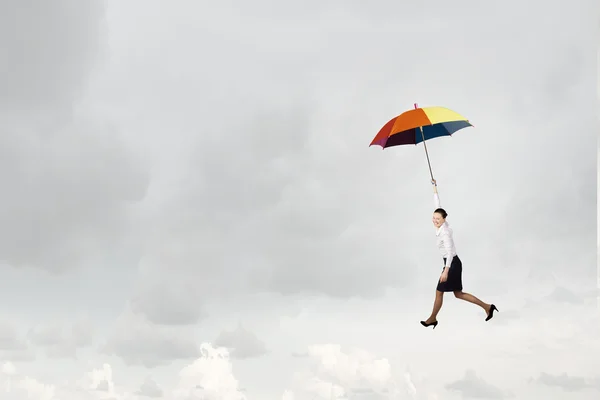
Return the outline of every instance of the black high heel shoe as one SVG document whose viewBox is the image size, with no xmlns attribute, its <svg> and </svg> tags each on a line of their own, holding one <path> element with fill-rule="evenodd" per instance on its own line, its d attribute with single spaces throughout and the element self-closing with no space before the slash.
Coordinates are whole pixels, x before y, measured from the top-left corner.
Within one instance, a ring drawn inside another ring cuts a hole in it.
<svg viewBox="0 0 600 400">
<path fill-rule="evenodd" d="M 429 324 L 424 321 L 420 321 L 421 324 L 425 327 L 433 326 L 433 330 L 438 325 L 438 321 L 437 320 L 431 323 L 429 323 Z"/>
<path fill-rule="evenodd" d="M 499 311 L 494 304 L 491 304 L 490 310 L 487 317 L 486 317 L 485 321 L 488 321 L 493 317 L 494 311 Z"/>
</svg>

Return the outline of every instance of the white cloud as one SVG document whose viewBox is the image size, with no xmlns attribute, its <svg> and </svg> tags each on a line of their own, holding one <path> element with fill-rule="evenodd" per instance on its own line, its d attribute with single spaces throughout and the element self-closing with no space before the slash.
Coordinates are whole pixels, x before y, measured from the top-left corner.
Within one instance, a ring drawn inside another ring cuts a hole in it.
<svg viewBox="0 0 600 400">
<path fill-rule="evenodd" d="M 16 370 L 15 366 L 10 362 L 5 362 L 2 366 L 1 372 L 3 373 L 1 374 L 10 375 L 8 376 L 15 374 Z"/>
<path fill-rule="evenodd" d="M 407 367 L 407 369 L 404 374 L 405 383 L 406 385 L 407 391 L 411 399 L 416 399 L 417 394 L 417 390 L 412 380 L 412 377 L 409 369 Z"/>
<path fill-rule="evenodd" d="M 339 382 L 346 387 L 368 387 L 378 391 L 388 388 L 392 381 L 392 373 L 391 366 L 388 360 L 384 358 L 377 359 L 367 351 L 360 349 L 352 349 L 347 353 L 343 352 L 340 345 L 333 345 L 316 345 L 310 346 L 308 350 L 311 357 L 318 359 L 320 363 L 319 368 L 320 372 Z"/>
<path fill-rule="evenodd" d="M 27 395 L 27 398 L 34 398 L 38 400 L 53 400 L 55 395 L 55 386 L 53 385 L 44 384 L 32 378 L 28 377 L 22 377 L 14 386 L 14 394 L 11 389 L 11 393 L 17 396 L 17 397 Z"/>
<path fill-rule="evenodd" d="M 317 377 L 314 377 L 305 383 L 305 390 L 310 393 L 315 395 L 318 399 L 332 399 L 345 398 L 347 393 L 345 389 L 341 386 L 337 384 L 327 381 L 325 381 Z"/>
<path fill-rule="evenodd" d="M 0 383 L 4 378 L 5 390 L 10 400 L 23 400 L 27 399 L 44 400 L 138 400 L 138 398 L 122 387 L 114 384 L 112 368 L 108 363 L 85 374 L 79 379 L 51 384 L 44 383 L 35 378 L 17 371 L 15 367 L 6 365 L 0 377 Z"/>
<path fill-rule="evenodd" d="M 0 374 L 0 378 L 3 378 L 4 392 L 10 396 L 11 400 L 23 400 L 33 398 L 37 400 L 54 400 L 56 389 L 56 385 L 46 384 L 26 375 L 22 375 L 18 373 L 16 367 L 9 362 L 4 363 Z"/>
<path fill-rule="evenodd" d="M 223 348 L 214 348 L 211 344 L 203 343 L 200 348 L 201 356 L 192 363 L 181 370 L 179 374 L 179 380 L 175 388 L 172 392 L 172 396 L 177 399 L 186 400 L 206 399 L 207 400 L 246 400 L 246 396 L 241 392 L 238 381 L 235 377 L 233 373 L 232 365 L 229 359 L 229 354 L 227 350 Z"/>
<path fill-rule="evenodd" d="M 114 395 L 114 384 L 112 374 L 112 367 L 108 364 L 104 364 L 101 369 L 95 369 L 89 373 L 90 383 L 89 388 L 93 390 L 98 391 L 106 392 L 111 395 Z"/>
<path fill-rule="evenodd" d="M 374 399 L 383 399 L 391 396 L 406 396 L 413 388 L 392 370 L 390 362 L 385 358 L 378 358 L 364 349 L 354 348 L 344 351 L 340 345 L 326 344 L 309 346 L 308 355 L 312 362 L 312 368 L 307 371 L 300 371 L 296 374 L 294 387 L 291 391 L 302 399 L 314 396 L 324 399 L 335 398 L 349 398 L 353 395 L 368 394 Z"/>
<path fill-rule="evenodd" d="M 81 379 L 61 384 L 45 384 L 31 377 L 18 373 L 13 365 L 5 362 L 0 375 L 0 383 L 4 383 L 4 390 L 16 400 L 31 398 L 42 400 L 138 400 L 145 397 L 154 398 L 162 398 L 163 390 L 151 379 L 147 378 L 138 391 L 134 394 L 126 389 L 115 384 L 111 365 L 106 363 L 84 375 Z M 247 400 L 234 374 L 227 350 L 223 348 L 215 348 L 205 342 L 201 346 L 201 356 L 180 370 L 176 384 L 164 397 L 179 400 Z"/>
</svg>

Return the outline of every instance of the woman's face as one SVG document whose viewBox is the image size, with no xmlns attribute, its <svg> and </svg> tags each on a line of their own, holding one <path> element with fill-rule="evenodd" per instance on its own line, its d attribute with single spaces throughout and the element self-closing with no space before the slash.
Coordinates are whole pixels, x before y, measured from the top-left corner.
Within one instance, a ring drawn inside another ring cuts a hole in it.
<svg viewBox="0 0 600 400">
<path fill-rule="evenodd" d="M 442 226 L 445 221 L 441 214 L 437 213 L 433 213 L 433 217 L 432 220 L 435 227 L 438 228 Z"/>
</svg>

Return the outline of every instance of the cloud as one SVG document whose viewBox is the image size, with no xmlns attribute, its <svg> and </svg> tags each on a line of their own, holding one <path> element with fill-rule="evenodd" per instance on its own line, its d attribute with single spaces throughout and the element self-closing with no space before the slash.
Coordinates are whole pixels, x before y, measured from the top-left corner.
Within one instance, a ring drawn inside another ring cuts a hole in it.
<svg viewBox="0 0 600 400">
<path fill-rule="evenodd" d="M 107 340 L 100 349 L 103 353 L 117 355 L 128 365 L 139 365 L 151 368 L 169 364 L 173 361 L 194 359 L 200 355 L 199 349 L 193 341 L 189 332 L 172 329 L 152 324 L 145 320 L 126 310 L 120 317 Z"/>
<path fill-rule="evenodd" d="M 14 374 L 16 372 L 16 368 L 15 367 L 12 363 L 8 362 L 5 362 L 2 366 L 1 373 L 9 376 Z"/>
<path fill-rule="evenodd" d="M 180 370 L 178 383 L 172 393 L 173 399 L 190 400 L 196 399 L 217 400 L 246 400 L 246 396 L 240 391 L 238 380 L 234 377 L 231 364 L 227 350 L 223 348 L 215 348 L 209 344 L 203 343 L 200 347 L 201 356 L 189 365 Z"/>
<path fill-rule="evenodd" d="M 0 322 L 0 350 L 22 350 L 27 347 L 26 343 L 19 339 L 18 334 L 14 327 L 10 324 L 3 321 L 4 322 Z"/>
<path fill-rule="evenodd" d="M 50 400 L 136 400 L 138 399 L 122 387 L 118 387 L 113 381 L 113 371 L 111 365 L 105 363 L 100 367 L 82 375 L 80 379 L 72 380 L 50 384 L 42 382 L 19 371 L 12 365 L 5 364 L 0 375 L 0 384 L 4 378 L 4 388 L 10 399 L 21 400 L 29 399 Z"/>
<path fill-rule="evenodd" d="M 0 358 L 14 362 L 32 362 L 37 360 L 37 355 L 35 351 L 29 348 L 25 349 L 13 350 L 8 350 L 0 351 Z"/>
<path fill-rule="evenodd" d="M 305 390 L 310 393 L 314 395 L 317 399 L 336 399 L 345 397 L 347 393 L 345 389 L 341 386 L 337 384 L 331 382 L 325 381 L 317 377 L 313 377 L 305 383 Z"/>
<path fill-rule="evenodd" d="M 595 389 L 600 391 L 600 378 L 592 379 L 570 375 L 566 373 L 558 375 L 554 375 L 542 372 L 536 380 L 539 383 L 547 386 L 560 388 L 567 392 L 577 392 L 586 389 Z"/>
<path fill-rule="evenodd" d="M 103 364 L 101 369 L 96 369 L 92 370 L 89 374 L 89 389 L 96 391 L 105 392 L 110 395 L 114 395 L 114 387 L 112 367 L 108 364 Z"/>
<path fill-rule="evenodd" d="M 408 393 L 411 399 L 416 399 L 417 397 L 417 393 L 418 393 L 415 385 L 413 381 L 409 366 L 407 369 L 404 374 L 405 382 L 407 390 Z"/>
<path fill-rule="evenodd" d="M 354 349 L 347 353 L 343 352 L 340 345 L 314 345 L 309 347 L 308 351 L 311 357 L 316 358 L 320 361 L 320 370 L 327 375 L 346 385 L 351 384 L 352 386 L 371 387 L 377 389 L 385 389 L 392 379 L 392 373 L 391 366 L 388 360 L 384 358 L 377 359 L 368 352 L 360 349 Z"/>
<path fill-rule="evenodd" d="M 12 394 L 18 399 L 25 399 L 34 398 L 40 400 L 53 400 L 55 396 L 55 391 L 56 389 L 54 385 L 45 384 L 40 382 L 35 379 L 26 376 L 17 381 L 12 388 L 10 392 Z"/>
<path fill-rule="evenodd" d="M 3 378 L 4 387 L 3 392 L 10 394 L 10 399 L 21 400 L 29 399 L 33 398 L 41 400 L 55 400 L 56 386 L 43 383 L 31 377 L 22 375 L 18 373 L 16 368 L 12 363 L 8 362 L 3 364 L 2 370 L 0 372 L 0 378 Z"/>
<path fill-rule="evenodd" d="M 13 325 L 4 321 L 0 321 L 0 358 L 14 362 L 21 361 L 34 361 L 37 356 L 31 347 L 29 342 L 20 337 L 18 332 Z"/>
<path fill-rule="evenodd" d="M 341 345 L 325 344 L 308 346 L 308 356 L 311 362 L 311 369 L 297 371 L 294 380 L 294 388 L 289 390 L 296 396 L 309 396 L 317 396 L 317 398 L 328 399 L 332 396 L 340 396 L 344 398 L 352 396 L 368 399 L 385 399 L 395 396 L 402 397 L 407 395 L 415 399 L 428 398 L 424 396 L 433 394 L 428 388 L 424 387 L 418 391 L 423 392 L 416 398 L 417 390 L 410 376 L 401 376 L 394 372 L 388 358 L 378 358 L 366 350 L 355 348 L 343 350 Z"/>
<path fill-rule="evenodd" d="M 27 336 L 30 342 L 34 345 L 44 347 L 48 356 L 52 358 L 60 358 L 64 357 L 71 358 L 76 358 L 78 349 L 87 347 L 93 345 L 93 326 L 90 318 L 80 318 L 68 323 L 57 320 L 49 321 L 42 323 L 36 325 L 29 330 Z"/>
<path fill-rule="evenodd" d="M 456 391 L 461 394 L 463 399 L 507 399 L 513 397 L 513 394 L 507 391 L 501 389 L 485 381 L 472 370 L 466 370 L 464 378 L 455 382 L 446 385 L 446 388 L 452 391 Z"/>
<path fill-rule="evenodd" d="M 81 317 L 68 321 L 56 319 L 50 320 L 36 324 L 28 330 L 22 338 L 19 333 L 12 325 L 5 322 L 0 324 L 0 357 L 13 362 L 24 361 L 34 361 L 36 357 L 35 347 L 45 350 L 46 355 L 51 358 L 77 358 L 78 350 L 91 346 L 93 342 L 93 326 L 91 320 L 86 317 Z"/>
<path fill-rule="evenodd" d="M 235 330 L 231 331 L 222 331 L 214 342 L 216 346 L 227 348 L 233 358 L 237 358 L 242 359 L 259 357 L 267 354 L 267 349 L 265 343 L 258 338 L 254 333 L 247 330 L 239 323 Z"/>
<path fill-rule="evenodd" d="M 105 363 L 99 368 L 93 369 L 77 380 L 71 380 L 51 385 L 40 382 L 35 379 L 18 372 L 12 364 L 5 363 L 0 373 L 0 382 L 11 396 L 16 400 L 31 398 L 44 400 L 138 400 L 144 397 L 151 398 L 160 398 L 164 396 L 174 400 L 246 400 L 243 390 L 239 386 L 238 380 L 234 377 L 231 363 L 226 348 L 213 348 L 209 343 L 203 343 L 200 347 L 200 356 L 190 364 L 181 369 L 178 375 L 174 386 L 168 391 L 163 391 L 152 379 L 147 378 L 141 386 L 135 393 L 128 391 L 126 387 L 115 384 L 112 365 Z"/>
<path fill-rule="evenodd" d="M 178 277 L 170 275 L 158 278 L 142 275 L 139 280 L 134 294 L 130 300 L 131 311 L 146 318 L 153 323 L 161 325 L 192 325 L 200 321 L 205 315 L 202 302 L 203 298 L 203 285 L 198 282 L 178 279 Z"/>
<path fill-rule="evenodd" d="M 142 384 L 137 394 L 140 396 L 152 398 L 161 398 L 163 395 L 163 391 L 153 379 L 147 378 Z"/>
<path fill-rule="evenodd" d="M 294 400 L 295 398 L 293 391 L 285 390 L 282 396 L 282 400 Z"/>
</svg>

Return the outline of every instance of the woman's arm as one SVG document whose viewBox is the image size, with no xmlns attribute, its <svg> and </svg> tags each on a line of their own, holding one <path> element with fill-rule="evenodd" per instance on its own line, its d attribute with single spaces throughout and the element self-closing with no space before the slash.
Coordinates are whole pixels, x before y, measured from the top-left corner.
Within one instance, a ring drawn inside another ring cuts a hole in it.
<svg viewBox="0 0 600 400">
<path fill-rule="evenodd" d="M 440 201 L 439 196 L 437 190 L 437 185 L 435 180 L 433 178 L 432 180 L 434 195 L 434 201 L 435 209 L 437 209 L 441 207 L 440 205 Z"/>
<path fill-rule="evenodd" d="M 452 234 L 447 228 L 442 231 L 441 235 L 443 240 L 443 244 L 447 255 L 445 267 L 450 268 L 453 259 L 456 254 L 455 254 Z"/>
</svg>

